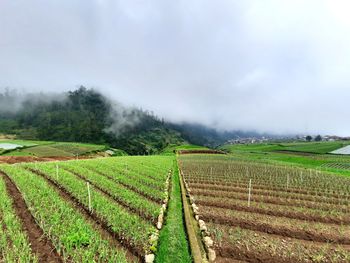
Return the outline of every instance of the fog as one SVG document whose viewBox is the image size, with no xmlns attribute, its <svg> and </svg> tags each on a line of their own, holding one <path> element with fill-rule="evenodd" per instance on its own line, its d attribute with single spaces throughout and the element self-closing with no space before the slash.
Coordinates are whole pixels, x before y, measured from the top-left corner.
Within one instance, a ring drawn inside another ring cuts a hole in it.
<svg viewBox="0 0 350 263">
<path fill-rule="evenodd" d="M 168 120 L 178 122 L 185 121 L 201 123 L 223 130 L 238 129 L 277 133 L 312 133 L 350 135 L 350 123 L 346 121 L 350 113 L 350 107 L 346 107 L 350 97 L 350 15 L 350 2 L 343 0 L 296 0 L 292 1 L 266 0 L 217 0 L 172 1 L 62 0 L 58 1 L 30 0 L 1 0 L 0 5 L 0 87 L 10 87 L 18 90 L 55 92 L 73 89 L 80 85 L 97 88 L 109 97 L 128 105 L 149 109 Z"/>
</svg>

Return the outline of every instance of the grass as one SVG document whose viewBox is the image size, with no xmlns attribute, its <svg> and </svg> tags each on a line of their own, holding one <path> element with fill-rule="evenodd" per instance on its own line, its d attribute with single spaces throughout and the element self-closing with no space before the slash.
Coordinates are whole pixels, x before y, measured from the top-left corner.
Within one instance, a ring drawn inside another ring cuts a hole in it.
<svg viewBox="0 0 350 263">
<path fill-rule="evenodd" d="M 160 234 L 159 245 L 158 250 L 156 256 L 156 263 L 163 263 L 182 262 L 180 263 L 192 262 L 189 250 L 186 234 L 182 211 L 183 211 L 181 197 L 179 176 L 177 166 L 175 162 L 174 167 L 174 173 L 172 177 L 171 191 L 168 210 L 166 221 L 165 225 Z"/>
<path fill-rule="evenodd" d="M 250 144 L 225 145 L 220 148 L 227 151 L 230 153 L 230 158 L 268 163 L 291 166 L 297 166 L 305 168 L 310 168 L 323 170 L 336 173 L 342 175 L 350 176 L 350 170 L 321 167 L 322 165 L 332 163 L 350 163 L 350 156 L 326 154 L 322 152 L 327 152 L 344 146 L 350 142 L 341 141 L 339 142 L 312 142 L 286 143 L 280 144 L 276 143 Z"/>
<path fill-rule="evenodd" d="M 308 142 L 286 143 L 273 143 L 251 144 L 245 144 L 225 145 L 220 148 L 230 152 L 234 151 L 236 152 L 240 151 L 245 152 L 262 152 L 285 151 L 290 151 L 310 153 L 325 154 L 350 144 L 350 141 L 337 141 L 333 142 Z"/>
<path fill-rule="evenodd" d="M 0 143 L 9 143 L 21 145 L 25 147 L 30 147 L 40 145 L 45 145 L 54 143 L 55 142 L 45 141 L 40 141 L 22 140 L 12 140 L 4 139 L 6 140 L 0 139 Z"/>
<path fill-rule="evenodd" d="M 42 146 L 38 146 L 29 148 L 22 150 L 22 153 L 27 153 L 28 155 L 32 155 L 40 157 L 44 157 L 61 156 L 65 156 L 69 157 L 70 156 L 74 156 L 74 154 L 65 151 L 58 148 L 52 147 L 54 146 L 48 146 L 44 145 Z"/>
<path fill-rule="evenodd" d="M 49 157 L 70 157 L 78 155 L 84 155 L 89 153 L 93 153 L 107 149 L 105 145 L 101 145 L 81 143 L 58 142 L 48 141 L 36 141 L 14 140 L 0 140 L 1 143 L 11 143 L 21 145 L 25 148 L 19 149 L 0 152 L 0 155 L 11 156 L 26 156 Z"/>
<path fill-rule="evenodd" d="M 349 142 L 341 142 L 335 141 L 337 142 L 324 142 L 306 143 L 295 145 L 284 147 L 284 150 L 293 151 L 305 152 L 310 153 L 314 153 L 325 154 L 343 147 L 349 144 Z"/>
</svg>

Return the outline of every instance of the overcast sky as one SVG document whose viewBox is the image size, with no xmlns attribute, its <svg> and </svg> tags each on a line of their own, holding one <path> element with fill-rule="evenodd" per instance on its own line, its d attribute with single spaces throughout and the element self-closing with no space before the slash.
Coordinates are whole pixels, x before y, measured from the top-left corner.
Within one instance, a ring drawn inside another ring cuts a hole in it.
<svg viewBox="0 0 350 263">
<path fill-rule="evenodd" d="M 172 121 L 195 121 L 222 129 L 244 129 L 279 133 L 290 132 L 350 135 L 350 1 L 346 0 L 214 0 L 161 0 L 157 1 L 77 0 L 0 0 L 0 87 L 12 87 L 33 90 L 70 90 L 81 84 L 98 88 L 114 98 L 126 104 L 145 107 Z"/>
</svg>

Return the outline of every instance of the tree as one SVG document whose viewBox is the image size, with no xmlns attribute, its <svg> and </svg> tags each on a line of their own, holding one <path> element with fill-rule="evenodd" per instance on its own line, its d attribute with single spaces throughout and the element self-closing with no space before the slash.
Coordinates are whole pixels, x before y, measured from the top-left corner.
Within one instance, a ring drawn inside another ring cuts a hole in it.
<svg viewBox="0 0 350 263">
<path fill-rule="evenodd" d="M 307 137 L 306 135 L 306 141 L 310 142 L 312 140 L 312 136 L 308 135 Z"/>
<path fill-rule="evenodd" d="M 322 139 L 321 135 L 317 135 L 314 140 L 317 141 L 322 141 Z"/>
</svg>

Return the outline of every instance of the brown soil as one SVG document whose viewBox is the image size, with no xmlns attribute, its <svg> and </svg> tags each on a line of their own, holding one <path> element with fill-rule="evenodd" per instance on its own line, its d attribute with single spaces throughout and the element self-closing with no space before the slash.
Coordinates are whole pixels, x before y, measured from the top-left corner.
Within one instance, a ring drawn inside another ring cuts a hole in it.
<svg viewBox="0 0 350 263">
<path fill-rule="evenodd" d="M 44 157 L 26 156 L 0 156 L 0 164 L 2 163 L 13 164 L 17 163 L 34 162 L 40 162 L 59 161 L 64 161 L 69 160 L 76 159 L 76 157 L 62 157 L 64 156 L 58 157 Z M 87 159 L 90 157 L 84 156 L 82 156 L 78 158 L 81 159 Z"/>
<path fill-rule="evenodd" d="M 303 240 L 320 242 L 329 243 L 349 245 L 350 243 L 350 239 L 337 236 L 335 233 L 328 233 L 326 236 L 322 233 L 317 232 L 317 233 L 307 230 L 293 229 L 293 227 L 275 226 L 272 224 L 261 223 L 257 220 L 248 220 L 226 216 L 215 211 L 215 214 L 210 213 L 204 213 L 200 215 L 201 219 L 207 222 L 212 222 L 218 224 L 232 226 L 238 226 L 244 229 L 263 232 L 265 233 L 283 236 Z"/>
<path fill-rule="evenodd" d="M 280 191 L 272 190 L 260 189 L 254 185 L 253 190 L 255 194 L 271 196 L 292 199 L 310 201 L 315 201 L 318 203 L 325 203 L 338 205 L 341 204 L 347 205 L 348 201 L 337 198 L 332 197 L 318 196 L 303 194 L 290 192 L 279 190 Z M 190 183 L 190 188 L 194 188 L 204 190 L 202 189 L 209 190 L 216 190 L 224 192 L 232 192 L 247 193 L 247 186 L 221 186 L 213 184 Z"/>
<path fill-rule="evenodd" d="M 210 149 L 206 150 L 182 150 L 176 151 L 180 154 L 226 154 L 225 152 L 217 150 L 213 150 Z"/>
<path fill-rule="evenodd" d="M 326 204 L 314 202 L 306 201 L 301 201 L 293 199 L 279 198 L 274 197 L 264 196 L 257 195 L 252 192 L 251 201 L 254 202 L 259 202 L 285 206 L 288 207 L 301 207 L 311 209 L 315 209 L 325 211 L 329 211 L 336 210 L 343 213 L 348 213 L 350 209 L 339 206 L 332 204 Z M 223 197 L 236 199 L 241 200 L 247 200 L 247 194 L 241 193 L 243 194 L 237 193 L 224 192 L 216 191 L 210 191 L 191 189 L 191 193 L 195 195 L 201 195 L 211 197 Z"/>
<path fill-rule="evenodd" d="M 248 212 L 263 214 L 272 216 L 285 217 L 295 219 L 317 222 L 332 224 L 340 224 L 338 225 L 346 224 L 350 224 L 350 217 L 343 218 L 339 218 L 330 216 L 324 217 L 313 215 L 308 214 L 300 212 L 296 212 L 288 210 L 287 209 L 283 211 L 264 209 L 265 208 L 242 206 L 238 204 L 226 203 L 212 200 L 208 200 L 196 200 L 196 203 L 200 205 L 234 210 Z"/>
<path fill-rule="evenodd" d="M 0 177 L 2 175 L 4 179 L 8 193 L 13 199 L 13 204 L 16 214 L 20 219 L 22 223 L 23 230 L 27 233 L 31 247 L 32 251 L 38 256 L 39 262 L 63 262 L 50 240 L 44 235 L 43 231 L 36 223 L 34 218 L 30 212 L 21 194 L 15 185 L 12 181 L 6 174 L 0 173 Z"/>
<path fill-rule="evenodd" d="M 271 234 L 267 234 L 258 231 L 254 231 L 243 239 L 239 239 L 234 242 L 230 239 L 230 237 L 224 234 L 220 241 L 216 240 L 215 243 L 215 249 L 217 253 L 218 259 L 215 263 L 238 262 L 242 260 L 249 262 L 317 262 L 312 259 L 311 255 L 318 255 L 320 251 L 327 249 L 328 254 L 332 259 L 331 253 L 338 253 L 337 251 L 345 250 L 349 252 L 349 245 L 344 245 L 340 246 L 335 244 L 334 245 L 321 242 L 309 241 Z M 317 261 L 320 262 L 346 262 L 343 260 L 336 261 L 332 260 L 326 260 L 324 257 L 323 261 Z M 283 253 L 289 250 L 294 252 L 292 253 Z M 255 237 L 261 237 L 256 240 Z"/>
<path fill-rule="evenodd" d="M 216 261 L 217 263 L 240 262 L 263 263 L 269 262 L 270 263 L 292 263 L 299 262 L 299 260 L 295 258 L 288 259 L 282 258 L 278 255 L 273 256 L 267 251 L 262 252 L 253 249 L 237 247 L 233 247 L 229 245 L 224 245 L 215 249 L 219 256 Z"/>
<path fill-rule="evenodd" d="M 215 262 L 218 263 L 246 263 L 249 261 L 245 261 L 232 258 L 228 258 L 220 257 L 220 256 L 216 258 Z"/>
<path fill-rule="evenodd" d="M 349 196 L 347 195 L 332 193 L 319 189 L 315 190 L 314 188 L 310 189 L 310 188 L 303 187 L 303 189 L 290 187 L 288 189 L 285 187 L 273 185 L 268 185 L 263 182 L 259 181 L 254 183 L 254 189 L 259 189 L 273 191 L 281 191 L 291 193 L 303 194 L 307 195 L 327 197 L 334 198 L 349 199 Z M 214 185 L 219 186 L 223 188 L 229 188 L 237 186 L 247 187 L 249 182 L 240 180 L 223 180 L 215 178 L 209 179 L 190 179 L 186 178 L 186 182 L 191 183 L 196 183 Z"/>
<path fill-rule="evenodd" d="M 96 213 L 91 212 L 88 207 L 81 203 L 77 198 L 72 195 L 63 187 L 51 179 L 45 174 L 39 171 L 30 168 L 26 168 L 36 174 L 42 177 L 53 187 L 58 190 L 58 191 L 62 197 L 71 203 L 85 216 L 94 222 L 96 226 L 103 229 L 103 236 L 107 236 L 109 240 L 114 240 L 119 242 L 115 242 L 117 247 L 126 248 L 126 254 L 127 258 L 129 258 L 131 262 L 135 261 L 142 261 L 144 254 L 143 249 L 133 246 L 129 240 L 113 231 L 113 230 L 109 223 L 96 215 Z"/>
<path fill-rule="evenodd" d="M 122 200 L 118 199 L 112 195 L 107 191 L 102 188 L 78 173 L 75 172 L 67 168 L 62 168 L 65 170 L 73 174 L 82 180 L 86 182 L 89 182 L 92 186 L 98 190 L 109 199 L 112 201 L 110 202 L 115 202 L 127 210 L 132 214 L 135 214 L 140 217 L 154 224 L 158 223 L 157 222 L 157 218 L 152 218 L 152 216 L 144 213 L 143 211 L 140 211 L 134 208 L 130 207 L 127 203 Z"/>
</svg>

